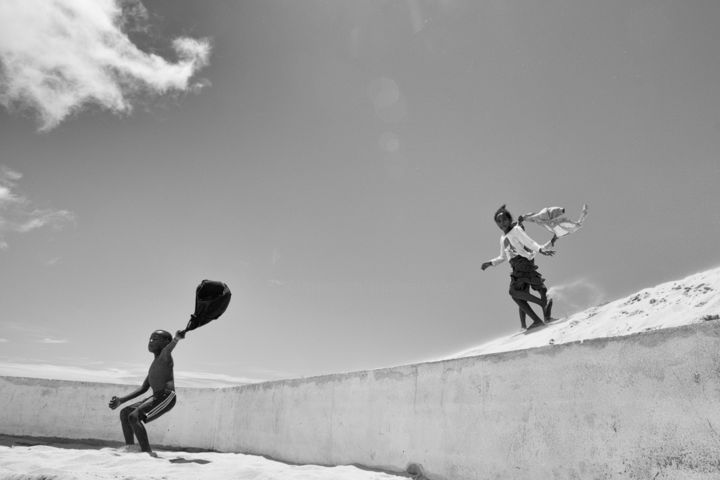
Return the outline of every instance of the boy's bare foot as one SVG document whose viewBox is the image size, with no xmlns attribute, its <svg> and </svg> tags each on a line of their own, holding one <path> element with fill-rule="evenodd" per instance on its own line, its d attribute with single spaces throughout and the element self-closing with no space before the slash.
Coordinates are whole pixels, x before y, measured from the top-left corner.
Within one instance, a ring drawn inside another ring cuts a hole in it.
<svg viewBox="0 0 720 480">
<path fill-rule="evenodd" d="M 155 458 L 159 458 L 158 454 L 153 451 L 148 451 L 144 453 L 146 453 L 152 457 Z"/>
<path fill-rule="evenodd" d="M 119 450 L 126 452 L 133 453 L 137 453 L 141 452 L 141 449 L 139 445 L 133 444 L 129 444 L 131 445 L 123 445 L 125 446 L 119 448 Z"/>
<path fill-rule="evenodd" d="M 525 330 L 529 331 L 535 328 L 545 325 L 546 324 L 541 321 L 539 322 L 537 321 L 534 322 Z"/>
</svg>

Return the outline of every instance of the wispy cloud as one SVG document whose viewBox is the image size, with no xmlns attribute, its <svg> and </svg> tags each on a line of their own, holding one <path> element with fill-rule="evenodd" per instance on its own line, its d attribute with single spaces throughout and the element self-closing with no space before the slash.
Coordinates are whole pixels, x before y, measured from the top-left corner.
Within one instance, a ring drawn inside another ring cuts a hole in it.
<svg viewBox="0 0 720 480">
<path fill-rule="evenodd" d="M 75 217 L 73 213 L 67 210 L 60 210 L 48 208 L 38 208 L 26 197 L 17 191 L 17 183 L 23 175 L 4 166 L 0 166 L 0 249 L 7 249 L 9 245 L 5 237 L 10 233 L 24 234 L 45 227 L 59 229 L 67 223 L 74 221 Z"/>
<path fill-rule="evenodd" d="M 52 267 L 60 263 L 62 259 L 59 257 L 55 257 L 50 259 L 45 262 L 45 265 L 49 267 Z"/>
<path fill-rule="evenodd" d="M 39 339 L 39 343 L 48 344 L 64 344 L 70 342 L 66 339 L 59 339 L 48 337 L 47 337 L 40 340 Z"/>
<path fill-rule="evenodd" d="M 209 84 L 208 80 L 190 81 L 194 74 L 208 63 L 211 45 L 207 39 L 177 38 L 169 42 L 177 57 L 173 62 L 156 54 L 143 51 L 129 37 L 127 33 L 147 31 L 149 27 L 147 11 L 139 0 L 3 0 L 0 4 L 0 104 L 11 110 L 30 111 L 37 115 L 40 130 L 45 131 L 52 129 L 68 116 L 92 104 L 117 113 L 131 112 L 134 101 L 143 96 L 165 94 L 169 92 L 195 91 Z"/>
<path fill-rule="evenodd" d="M 0 329 L 4 332 L 14 332 L 26 335 L 32 335 L 37 337 L 42 336 L 49 336 L 49 329 L 31 322 L 9 321 L 3 320 L 5 321 L 0 321 Z"/>
<path fill-rule="evenodd" d="M 62 380 L 126 384 L 141 384 L 147 374 L 147 365 L 126 368 L 114 367 L 105 367 L 89 368 L 81 366 L 11 361 L 0 361 L 0 376 L 10 376 L 44 378 Z M 212 388 L 234 386 L 250 383 L 255 383 L 262 380 L 253 378 L 237 377 L 228 375 L 204 372 L 191 371 L 175 371 L 176 384 L 181 387 Z"/>
<path fill-rule="evenodd" d="M 606 294 L 603 289 L 585 278 L 583 278 L 564 284 L 552 286 L 548 291 L 548 296 L 554 299 L 554 311 L 566 314 L 573 313 L 602 303 L 606 298 Z"/>
</svg>

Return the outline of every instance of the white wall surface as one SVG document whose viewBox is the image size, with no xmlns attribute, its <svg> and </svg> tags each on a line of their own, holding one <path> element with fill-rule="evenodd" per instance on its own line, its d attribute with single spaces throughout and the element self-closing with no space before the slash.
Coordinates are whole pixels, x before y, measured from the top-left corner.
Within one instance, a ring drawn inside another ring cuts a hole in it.
<svg viewBox="0 0 720 480">
<path fill-rule="evenodd" d="M 720 479 L 720 327 L 716 321 L 699 324 L 629 336 L 378 370 L 272 382 L 222 389 L 179 389 L 176 409 L 147 426 L 152 444 L 261 454 L 294 463 L 355 464 L 401 472 L 411 462 L 421 463 L 432 480 L 527 479 Z M 0 376 L 0 433 L 82 439 L 122 440 L 117 413 L 106 406 L 111 395 L 127 393 L 133 387 Z"/>
</svg>

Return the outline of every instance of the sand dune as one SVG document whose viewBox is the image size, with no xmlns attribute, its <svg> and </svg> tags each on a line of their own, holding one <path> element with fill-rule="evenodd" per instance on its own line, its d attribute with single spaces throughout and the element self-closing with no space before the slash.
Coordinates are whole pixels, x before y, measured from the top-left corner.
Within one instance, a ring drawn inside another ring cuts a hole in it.
<svg viewBox="0 0 720 480">
<path fill-rule="evenodd" d="M 451 355 L 445 358 L 456 358 L 532 348 L 553 344 L 559 344 L 587 340 L 595 338 L 614 337 L 720 319 L 720 267 L 712 269 L 689 276 L 681 280 L 664 283 L 651 288 L 647 288 L 621 299 L 574 314 L 557 320 L 540 329 L 529 332 L 518 332 Z"/>
</svg>

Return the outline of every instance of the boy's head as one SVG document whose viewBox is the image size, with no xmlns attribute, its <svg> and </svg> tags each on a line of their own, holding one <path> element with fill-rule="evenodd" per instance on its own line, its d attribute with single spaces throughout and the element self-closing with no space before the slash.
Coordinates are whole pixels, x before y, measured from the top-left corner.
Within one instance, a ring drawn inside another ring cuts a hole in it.
<svg viewBox="0 0 720 480">
<path fill-rule="evenodd" d="M 166 345 L 172 341 L 172 335 L 168 332 L 164 330 L 157 330 L 151 333 L 148 345 L 148 350 L 154 353 L 156 352 L 160 352 Z"/>
<path fill-rule="evenodd" d="M 509 227 L 513 222 L 513 218 L 510 212 L 506 209 L 506 205 L 504 204 L 494 213 L 494 219 L 498 227 L 503 231 L 507 231 Z"/>
</svg>

